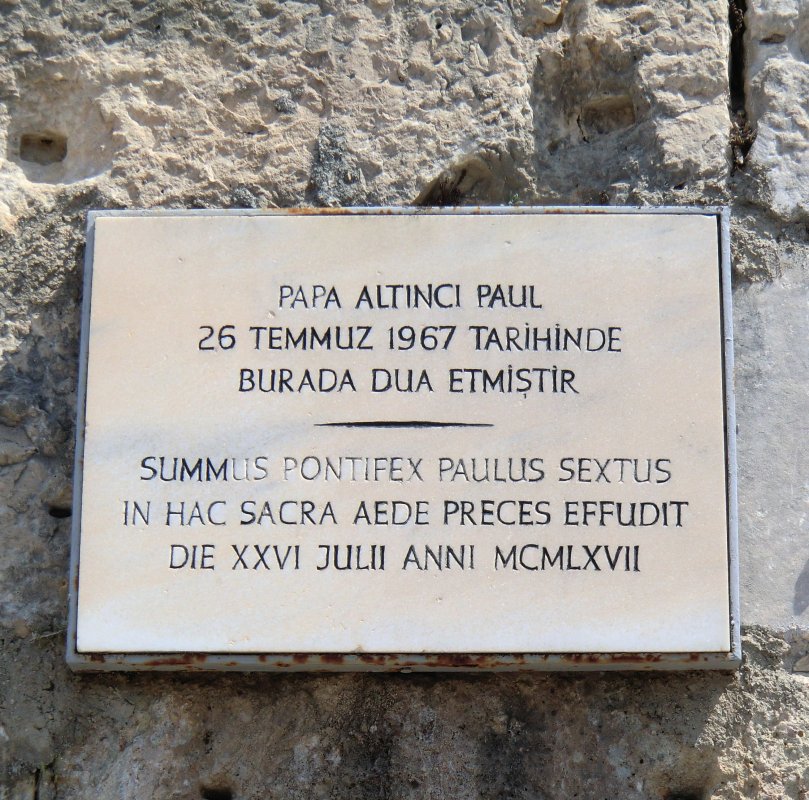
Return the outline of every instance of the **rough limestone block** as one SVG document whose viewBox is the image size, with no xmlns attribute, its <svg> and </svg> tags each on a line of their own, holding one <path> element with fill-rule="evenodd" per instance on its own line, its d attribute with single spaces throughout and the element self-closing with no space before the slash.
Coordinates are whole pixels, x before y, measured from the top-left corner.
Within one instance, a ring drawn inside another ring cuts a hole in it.
<svg viewBox="0 0 809 800">
<path fill-rule="evenodd" d="M 225 6 L 194 10 L 173 2 L 116 13 L 114 4 L 73 4 L 61 15 L 47 13 L 31 2 L 10 6 L 0 36 L 6 64 L 0 67 L 0 150 L 0 217 L 7 228 L 24 212 L 29 198 L 45 203 L 56 187 L 78 182 L 100 188 L 108 206 L 207 205 L 381 204 L 420 201 L 679 202 L 720 198 L 727 163 L 726 56 L 728 37 L 724 4 L 715 0 L 687 9 L 677 4 L 602 4 L 584 0 L 517 4 L 409 3 L 405 9 L 382 0 L 365 4 L 294 4 L 265 2 L 231 13 Z"/>
<path fill-rule="evenodd" d="M 805 217 L 809 208 L 809 4 L 803 0 L 755 0 L 750 2 L 747 17 L 748 88 L 748 118 L 757 136 L 749 152 L 749 168 L 754 184 L 754 199 L 788 222 Z"/>
<path fill-rule="evenodd" d="M 739 453 L 739 501 L 741 544 L 741 583 L 742 617 L 745 624 L 766 625 L 776 629 L 809 628 L 809 521 L 806 508 L 809 495 L 809 458 L 805 434 L 808 411 L 809 361 L 805 356 L 809 332 L 809 274 L 804 263 L 809 251 L 803 249 L 804 264 L 788 270 L 780 280 L 739 287 L 734 296 L 738 441 Z"/>
</svg>

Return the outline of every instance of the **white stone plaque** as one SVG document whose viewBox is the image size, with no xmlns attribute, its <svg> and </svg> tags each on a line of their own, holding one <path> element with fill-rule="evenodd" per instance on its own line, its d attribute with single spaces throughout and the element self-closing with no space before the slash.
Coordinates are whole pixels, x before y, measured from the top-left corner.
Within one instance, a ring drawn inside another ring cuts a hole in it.
<svg viewBox="0 0 809 800">
<path fill-rule="evenodd" d="M 486 209 L 443 211 L 95 213 L 91 219 L 85 305 L 84 364 L 75 522 L 72 663 L 76 666 L 287 666 L 410 667 L 720 665 L 734 661 L 732 497 L 726 426 L 721 212 L 670 209 L 652 213 Z"/>
</svg>

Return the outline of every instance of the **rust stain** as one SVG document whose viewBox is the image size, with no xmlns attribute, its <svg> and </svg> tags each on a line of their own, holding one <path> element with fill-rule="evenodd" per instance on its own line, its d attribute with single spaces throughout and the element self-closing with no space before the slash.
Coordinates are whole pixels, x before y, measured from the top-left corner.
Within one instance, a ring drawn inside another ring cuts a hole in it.
<svg viewBox="0 0 809 800">
<path fill-rule="evenodd" d="M 568 662 L 576 664 L 599 664 L 602 658 L 597 654 L 584 654 L 574 653 L 572 654 L 560 654 L 560 658 Z M 547 660 L 548 656 L 545 656 L 545 660 Z"/>
<path fill-rule="evenodd" d="M 656 663 L 661 661 L 662 657 L 660 654 L 612 654 L 601 657 L 605 663 L 636 663 L 640 664 L 647 663 Z"/>
<path fill-rule="evenodd" d="M 520 210 L 509 212 L 506 207 L 498 206 L 488 207 L 458 205 L 454 206 L 409 206 L 376 208 L 376 207 L 294 207 L 279 209 L 282 213 L 292 216 L 350 216 L 413 215 L 436 214 L 500 215 L 505 216 L 511 213 L 520 214 Z M 605 215 L 604 206 L 578 206 L 574 209 L 563 207 L 540 206 L 541 213 L 547 215 Z M 641 210 L 641 206 L 631 206 L 626 208 Z"/>
<path fill-rule="evenodd" d="M 304 207 L 296 207 L 284 209 L 285 213 L 298 216 L 328 216 L 351 215 L 363 212 L 350 208 L 344 208 L 340 207 L 336 208 Z"/>
<path fill-rule="evenodd" d="M 568 653 L 552 654 L 530 653 L 475 654 L 455 653 L 437 654 L 333 653 L 255 654 L 253 663 L 248 659 L 241 661 L 233 654 L 188 653 L 142 655 L 147 659 L 136 663 L 134 667 L 143 669 L 160 668 L 193 670 L 239 668 L 248 670 L 258 664 L 285 671 L 303 668 L 312 671 L 327 671 L 336 667 L 355 669 L 364 667 L 384 671 L 450 671 L 454 670 L 487 671 L 502 669 L 536 669 L 548 664 L 551 669 L 564 669 L 566 665 L 582 668 L 605 669 L 611 666 L 647 669 L 662 662 L 677 663 L 685 665 L 708 661 L 706 654 L 697 652 L 674 654 L 636 653 Z M 125 654 L 83 653 L 87 662 L 98 665 L 109 664 L 122 666 L 128 661 Z M 221 654 L 231 656 L 229 661 L 217 661 Z"/>
<path fill-rule="evenodd" d="M 389 658 L 384 655 L 378 655 L 363 653 L 361 653 L 356 656 L 362 663 L 377 666 L 386 666 Z"/>
<path fill-rule="evenodd" d="M 202 653 L 184 653 L 174 655 L 156 658 L 142 662 L 143 666 L 151 667 L 170 666 L 178 666 L 192 668 L 194 663 L 204 664 L 208 659 L 208 654 Z M 238 662 L 229 662 L 226 666 L 236 665 Z"/>
<path fill-rule="evenodd" d="M 333 208 L 325 207 L 293 207 L 291 208 L 282 209 L 285 214 L 296 216 L 369 216 L 392 215 L 399 213 L 400 209 L 389 208 L 357 207 L 337 207 Z"/>
<path fill-rule="evenodd" d="M 406 659 L 401 656 L 391 657 L 388 661 L 382 656 L 383 662 L 395 668 L 450 669 L 458 668 L 488 670 L 506 666 L 522 666 L 526 664 L 525 656 L 520 654 L 425 654 L 422 660 Z"/>
<path fill-rule="evenodd" d="M 181 666 L 188 667 L 192 665 L 192 663 L 190 659 L 186 657 L 174 657 L 172 658 L 165 658 L 148 660 L 143 662 L 143 666 L 150 667 L 173 666 Z"/>
<path fill-rule="evenodd" d="M 486 668 L 488 663 L 492 661 L 492 657 L 487 655 L 481 656 L 472 656 L 464 654 L 440 654 L 435 656 L 431 656 L 426 663 L 430 666 L 434 667 L 445 668 L 463 667 L 470 668 Z"/>
</svg>

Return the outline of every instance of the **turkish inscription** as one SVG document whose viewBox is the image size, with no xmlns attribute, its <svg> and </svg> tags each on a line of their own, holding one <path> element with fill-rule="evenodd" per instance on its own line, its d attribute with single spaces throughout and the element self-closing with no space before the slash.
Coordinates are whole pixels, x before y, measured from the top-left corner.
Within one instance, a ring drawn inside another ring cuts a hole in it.
<svg viewBox="0 0 809 800">
<path fill-rule="evenodd" d="M 722 336 L 716 217 L 710 215 L 442 214 L 98 216 L 95 225 L 85 412 L 77 645 L 80 652 L 384 653 L 621 652 L 723 652 L 730 648 Z"/>
</svg>

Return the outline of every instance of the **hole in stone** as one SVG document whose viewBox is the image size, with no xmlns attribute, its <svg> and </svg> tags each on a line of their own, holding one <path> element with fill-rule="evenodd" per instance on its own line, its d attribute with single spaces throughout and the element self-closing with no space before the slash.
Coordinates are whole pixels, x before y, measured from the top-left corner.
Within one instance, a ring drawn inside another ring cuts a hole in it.
<svg viewBox="0 0 809 800">
<path fill-rule="evenodd" d="M 630 97 L 624 95 L 601 98 L 591 102 L 583 108 L 581 116 L 581 126 L 588 134 L 605 134 L 631 127 L 635 122 L 636 118 L 633 104 Z"/>
<path fill-rule="evenodd" d="M 426 188 L 416 200 L 415 204 L 419 206 L 432 207 L 458 206 L 465 195 L 460 186 L 466 176 L 466 170 L 462 169 L 457 173 L 449 173 L 440 175 Z"/>
<path fill-rule="evenodd" d="M 200 797 L 204 800 L 233 800 L 233 793 L 231 789 L 227 787 L 206 787 L 202 786 L 200 790 Z"/>
<path fill-rule="evenodd" d="M 71 517 L 72 511 L 70 508 L 57 506 L 50 506 L 48 509 L 48 514 L 52 517 L 60 519 Z"/>
<path fill-rule="evenodd" d="M 31 132 L 22 134 L 20 138 L 20 158 L 25 161 L 42 165 L 46 165 L 60 162 L 64 160 L 67 154 L 67 136 L 47 131 Z"/>
<path fill-rule="evenodd" d="M 436 30 L 440 30 L 443 26 L 443 23 L 440 19 L 436 21 L 435 26 Z"/>
<path fill-rule="evenodd" d="M 426 207 L 433 206 L 457 206 L 463 204 L 491 205 L 514 204 L 518 202 L 525 187 L 522 177 L 515 168 L 514 161 L 508 153 L 496 151 L 484 151 L 480 153 L 467 155 L 450 166 L 429 182 L 414 200 L 414 205 Z"/>
<path fill-rule="evenodd" d="M 21 80 L 17 94 L 7 102 L 9 123 L 4 151 L 0 156 L 16 164 L 31 183 L 70 184 L 101 174 L 110 168 L 124 140 L 115 135 L 112 122 L 105 118 L 98 94 L 104 84 L 99 84 L 72 61 L 46 59 L 37 66 L 31 66 Z"/>
</svg>

